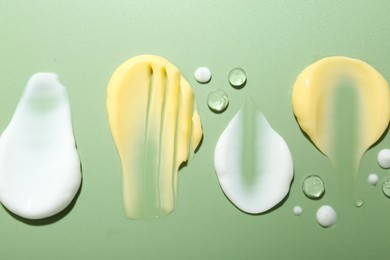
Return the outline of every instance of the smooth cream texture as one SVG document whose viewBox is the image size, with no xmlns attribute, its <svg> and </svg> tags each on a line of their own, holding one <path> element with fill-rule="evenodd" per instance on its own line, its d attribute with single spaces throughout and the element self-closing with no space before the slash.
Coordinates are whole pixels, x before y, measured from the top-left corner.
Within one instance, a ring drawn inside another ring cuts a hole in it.
<svg viewBox="0 0 390 260">
<path fill-rule="evenodd" d="M 207 83 L 211 80 L 212 74 L 210 69 L 206 67 L 198 67 L 194 73 L 194 78 L 200 83 Z"/>
<path fill-rule="evenodd" d="M 390 168 L 390 149 L 382 149 L 378 154 L 377 159 L 378 163 L 382 168 L 386 169 Z"/>
<path fill-rule="evenodd" d="M 80 163 L 74 140 L 69 103 L 65 87 L 59 82 L 56 74 L 50 73 L 37 73 L 30 78 L 11 121 L 0 137 L 0 201 L 7 209 L 22 217 L 32 219 L 39 219 L 49 217 L 61 211 L 70 203 L 78 191 L 81 181 L 81 174 Z"/>
<path fill-rule="evenodd" d="M 334 225 L 336 223 L 337 219 L 337 214 L 336 212 L 331 206 L 327 205 L 323 205 L 318 209 L 316 213 L 316 217 L 318 224 L 325 228 L 327 228 Z"/>
<path fill-rule="evenodd" d="M 329 57 L 321 60 L 307 67 L 298 77 L 294 85 L 292 95 L 292 106 L 298 122 L 303 131 L 305 131 L 316 146 L 334 162 L 332 147 L 332 134 L 329 130 L 329 127 L 332 123 L 332 118 L 329 118 L 329 111 L 336 88 L 341 87 L 343 81 L 351 82 L 358 94 L 359 115 L 358 122 L 358 143 L 356 147 L 355 161 L 356 167 L 360 162 L 361 157 L 367 149 L 377 141 L 383 133 L 388 125 L 390 114 L 390 93 L 388 84 L 381 74 L 368 64 L 359 60 L 346 57 Z"/>
<path fill-rule="evenodd" d="M 290 186 L 293 176 L 293 161 L 288 147 L 285 141 L 278 133 L 273 130 L 263 114 L 257 109 L 253 101 L 249 100 L 246 103 L 230 122 L 221 135 L 217 143 L 214 154 L 214 164 L 218 179 L 222 189 L 231 202 L 240 209 L 245 212 L 253 214 L 261 213 L 271 209 L 283 200 L 290 190 Z"/>
<path fill-rule="evenodd" d="M 196 110 L 193 91 L 178 69 L 169 62 L 161 57 L 150 55 L 143 55 L 132 58 L 121 65 L 114 73 L 109 84 L 107 92 L 107 109 L 110 127 L 122 163 L 123 183 L 123 194 L 125 210 L 128 217 L 136 219 L 161 217 L 173 211 L 176 199 L 179 166 L 189 158 L 190 150 L 195 150 L 200 143 L 202 136 L 202 129 L 199 115 Z"/>
</svg>

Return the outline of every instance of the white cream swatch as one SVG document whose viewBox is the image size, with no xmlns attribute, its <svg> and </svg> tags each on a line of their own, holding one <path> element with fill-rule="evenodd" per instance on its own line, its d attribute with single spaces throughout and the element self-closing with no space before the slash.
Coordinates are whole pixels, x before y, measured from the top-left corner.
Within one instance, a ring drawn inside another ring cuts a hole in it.
<svg viewBox="0 0 390 260">
<path fill-rule="evenodd" d="M 284 197 L 288 194 L 293 176 L 293 161 L 288 146 L 280 135 L 272 129 L 265 117 L 256 107 L 253 101 L 249 100 L 234 117 L 228 125 L 220 137 L 216 146 L 214 156 L 214 162 L 215 168 L 219 182 L 224 192 L 231 202 L 244 212 L 255 214 L 264 212 L 272 208 L 282 201 Z"/>
<path fill-rule="evenodd" d="M 336 223 L 337 219 L 337 214 L 336 212 L 331 206 L 327 205 L 322 205 L 317 211 L 316 215 L 317 221 L 321 226 L 326 228 L 327 227 L 333 226 Z"/>
<path fill-rule="evenodd" d="M 378 154 L 377 160 L 379 165 L 383 168 L 386 169 L 390 168 L 390 149 L 382 149 Z"/>
<path fill-rule="evenodd" d="M 71 120 L 71 115 L 67 93 L 65 87 L 60 83 L 56 74 L 50 73 L 37 73 L 30 78 L 10 123 L 3 133 L 0 138 L 0 201 L 8 210 L 22 217 L 32 219 L 39 219 L 51 216 L 61 211 L 68 206 L 76 194 L 80 186 L 81 178 L 80 160 L 76 149 Z"/>
</svg>

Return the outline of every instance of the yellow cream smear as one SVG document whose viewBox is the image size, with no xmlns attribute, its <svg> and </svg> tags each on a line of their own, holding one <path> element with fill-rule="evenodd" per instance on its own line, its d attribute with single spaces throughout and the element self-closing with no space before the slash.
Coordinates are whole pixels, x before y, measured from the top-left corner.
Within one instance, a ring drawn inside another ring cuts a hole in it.
<svg viewBox="0 0 390 260">
<path fill-rule="evenodd" d="M 189 159 L 190 150 L 195 151 L 199 145 L 202 137 L 201 121 L 194 102 L 194 94 L 189 84 L 183 77 L 178 69 L 164 58 L 151 55 L 143 55 L 132 58 L 121 65 L 114 73 L 109 84 L 107 94 L 107 108 L 110 127 L 122 164 L 124 205 L 127 216 L 134 219 L 157 218 L 167 215 L 172 212 L 175 206 L 179 166 Z"/>
<path fill-rule="evenodd" d="M 337 169 L 340 159 L 344 155 L 339 151 L 343 149 L 337 141 L 350 138 L 348 132 L 341 136 L 337 131 L 345 132 L 339 125 L 345 125 L 352 130 L 354 137 L 350 162 L 354 165 L 349 168 L 353 172 L 352 176 L 355 181 L 361 158 L 365 151 L 380 138 L 388 126 L 390 115 L 390 95 L 388 83 L 373 67 L 362 61 L 346 57 L 329 57 L 316 62 L 305 69 L 298 77 L 293 88 L 292 97 L 292 106 L 298 122 L 302 130 L 306 133 L 321 152 L 328 156 L 333 164 Z M 353 105 L 349 107 L 337 101 L 344 90 L 350 91 L 344 98 L 354 96 Z M 354 119 L 347 116 L 344 121 L 351 120 L 354 125 L 349 127 L 348 122 L 335 124 L 339 121 L 343 122 L 339 115 L 343 113 L 340 108 L 348 114 L 352 110 Z"/>
</svg>

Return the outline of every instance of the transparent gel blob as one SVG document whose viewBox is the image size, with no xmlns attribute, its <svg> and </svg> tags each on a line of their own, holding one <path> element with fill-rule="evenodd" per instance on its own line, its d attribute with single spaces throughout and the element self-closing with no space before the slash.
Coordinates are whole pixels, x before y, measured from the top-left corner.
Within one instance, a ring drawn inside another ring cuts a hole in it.
<svg viewBox="0 0 390 260">
<path fill-rule="evenodd" d="M 223 90 L 219 89 L 217 90 L 215 90 L 209 93 L 207 100 L 208 107 L 213 111 L 219 113 L 219 112 L 223 112 L 227 107 L 229 103 L 229 100 L 227 95 Z"/>
<path fill-rule="evenodd" d="M 302 188 L 305 195 L 309 198 L 314 199 L 318 199 L 322 197 L 325 191 L 325 186 L 322 180 L 319 176 L 315 175 L 311 175 L 306 178 L 305 179 L 303 182 Z"/>
<path fill-rule="evenodd" d="M 363 206 L 364 202 L 363 199 L 356 199 L 355 202 L 355 206 L 359 208 Z"/>
<path fill-rule="evenodd" d="M 228 78 L 231 85 L 236 88 L 242 88 L 246 83 L 247 77 L 246 79 L 246 74 L 244 70 L 240 68 L 233 68 L 229 73 Z"/>
<path fill-rule="evenodd" d="M 388 197 L 390 198 L 390 176 L 386 177 L 383 181 L 382 188 L 383 193 Z"/>
</svg>

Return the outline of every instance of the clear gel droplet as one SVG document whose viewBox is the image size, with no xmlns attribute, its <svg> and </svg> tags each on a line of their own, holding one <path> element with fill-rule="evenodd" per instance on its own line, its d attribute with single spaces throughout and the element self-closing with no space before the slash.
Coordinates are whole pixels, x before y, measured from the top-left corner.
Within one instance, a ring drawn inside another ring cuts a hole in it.
<svg viewBox="0 0 390 260">
<path fill-rule="evenodd" d="M 363 206 L 364 202 L 362 199 L 356 199 L 355 202 L 355 206 L 359 208 Z"/>
<path fill-rule="evenodd" d="M 207 100 L 208 105 L 211 110 L 215 112 L 220 112 L 224 111 L 227 107 L 229 103 L 229 100 L 227 95 L 223 90 L 219 89 L 217 90 L 215 90 L 209 93 Z"/>
<path fill-rule="evenodd" d="M 234 87 L 237 88 L 241 88 L 245 85 L 246 81 L 246 75 L 243 69 L 239 68 L 235 68 L 230 71 L 228 76 L 230 84 Z"/>
<path fill-rule="evenodd" d="M 388 177 L 386 177 L 383 182 L 382 189 L 384 194 L 388 197 L 390 197 L 390 176 Z"/>
<path fill-rule="evenodd" d="M 304 193 L 308 198 L 313 199 L 319 199 L 323 195 L 325 191 L 325 187 L 323 182 L 321 178 L 319 176 L 315 175 L 310 175 L 312 176 L 309 176 L 304 180 L 302 188 Z"/>
</svg>

